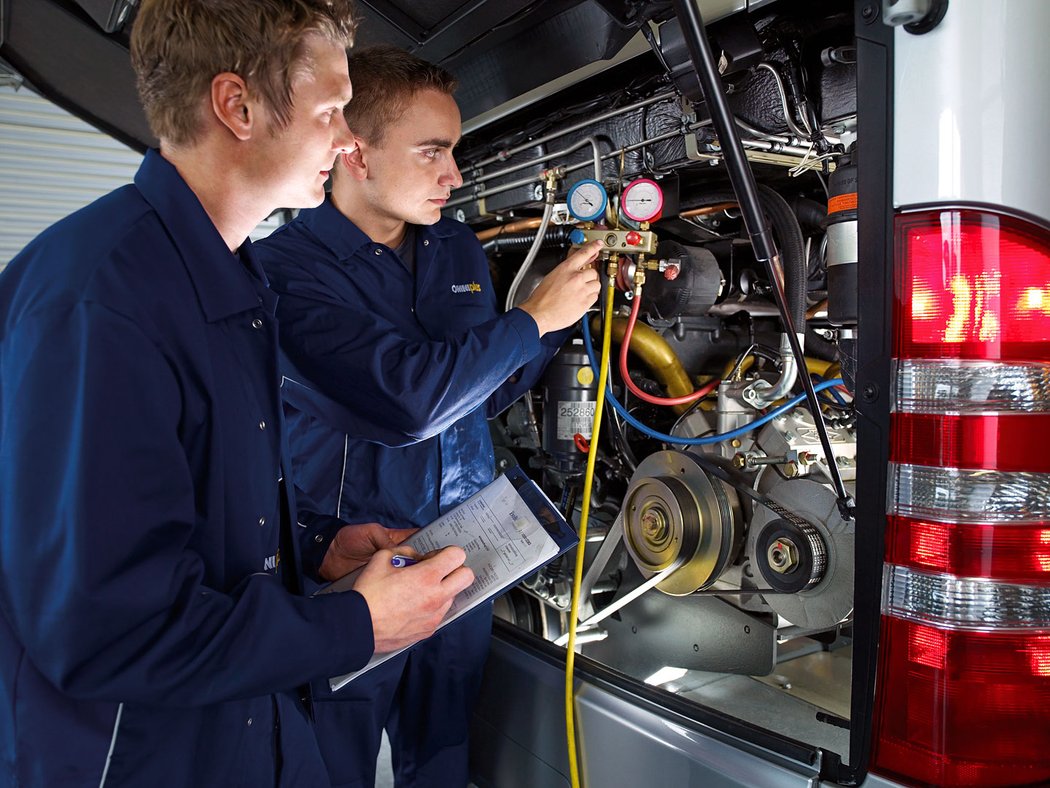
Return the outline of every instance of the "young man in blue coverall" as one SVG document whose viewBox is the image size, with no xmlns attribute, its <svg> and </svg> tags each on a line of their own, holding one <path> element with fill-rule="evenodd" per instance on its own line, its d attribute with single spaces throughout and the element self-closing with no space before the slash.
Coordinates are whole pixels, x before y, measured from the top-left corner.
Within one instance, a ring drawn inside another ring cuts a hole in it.
<svg viewBox="0 0 1050 788">
<path fill-rule="evenodd" d="M 389 566 L 399 535 L 374 524 L 354 527 L 296 510 L 282 426 L 273 296 L 245 237 L 277 206 L 317 206 L 334 159 L 355 147 L 341 111 L 352 94 L 344 55 L 355 25 L 349 0 L 145 0 L 132 32 L 132 55 L 143 103 L 161 149 L 148 153 L 132 185 L 123 187 L 48 229 L 14 259 L 0 277 L 0 784 L 7 786 L 328 786 L 311 721 L 308 696 L 297 687 L 361 667 L 374 652 L 405 646 L 432 633 L 452 600 L 474 578 L 455 547 L 406 570 Z M 299 595 L 301 558 L 308 575 L 336 577 L 368 561 L 353 592 L 310 598 Z M 314 535 L 337 531 L 343 552 L 322 553 Z"/>
<path fill-rule="evenodd" d="M 282 347 L 292 364 L 283 386 L 296 476 L 323 510 L 352 521 L 379 519 L 392 526 L 422 527 L 484 486 L 494 475 L 493 451 L 486 420 L 509 405 L 532 385 L 599 292 L 595 245 L 578 251 L 555 269 L 520 307 L 499 315 L 484 252 L 467 225 L 440 216 L 450 191 L 463 183 L 452 154 L 460 135 L 460 115 L 452 94 L 456 83 L 449 73 L 395 48 L 383 47 L 352 54 L 349 67 L 356 94 L 345 112 L 359 147 L 338 158 L 331 199 L 258 244 L 259 256 L 277 293 Z M 390 735 L 397 786 L 453 788 L 466 785 L 468 725 L 490 640 L 491 606 L 487 606 L 316 703 L 318 737 L 335 786 L 372 786 L 383 727 Z"/>
</svg>

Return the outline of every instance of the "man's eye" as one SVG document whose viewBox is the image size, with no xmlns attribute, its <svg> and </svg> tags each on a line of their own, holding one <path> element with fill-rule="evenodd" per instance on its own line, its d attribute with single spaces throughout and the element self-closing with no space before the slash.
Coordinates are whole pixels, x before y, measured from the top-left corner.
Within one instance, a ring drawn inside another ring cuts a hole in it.
<svg viewBox="0 0 1050 788">
<path fill-rule="evenodd" d="M 425 150 L 422 152 L 424 157 L 428 159 L 434 159 L 439 155 L 439 151 L 435 149 Z"/>
</svg>

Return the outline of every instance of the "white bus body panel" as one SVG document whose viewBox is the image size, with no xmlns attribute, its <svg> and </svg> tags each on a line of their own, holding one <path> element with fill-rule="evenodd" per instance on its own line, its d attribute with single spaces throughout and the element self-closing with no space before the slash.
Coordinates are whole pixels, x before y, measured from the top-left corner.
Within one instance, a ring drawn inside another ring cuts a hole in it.
<svg viewBox="0 0 1050 788">
<path fill-rule="evenodd" d="M 932 202 L 971 202 L 998 205 L 1044 218 L 1050 217 L 1050 149 L 1045 136 L 1050 120 L 1050 48 L 1045 40 L 1050 29 L 1050 2 L 1043 0 L 952 0 L 942 23 L 928 34 L 914 35 L 899 27 L 895 33 L 893 205 L 897 208 Z"/>
</svg>

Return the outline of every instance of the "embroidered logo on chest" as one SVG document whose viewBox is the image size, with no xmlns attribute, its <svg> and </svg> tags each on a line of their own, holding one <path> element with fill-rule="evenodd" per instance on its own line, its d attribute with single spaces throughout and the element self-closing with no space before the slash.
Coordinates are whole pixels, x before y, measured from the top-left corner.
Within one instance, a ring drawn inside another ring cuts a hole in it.
<svg viewBox="0 0 1050 788">
<path fill-rule="evenodd" d="M 480 293 L 482 288 L 480 284 L 476 282 L 470 282 L 472 283 L 460 284 L 455 284 L 450 287 L 453 294 L 468 293 Z"/>
</svg>

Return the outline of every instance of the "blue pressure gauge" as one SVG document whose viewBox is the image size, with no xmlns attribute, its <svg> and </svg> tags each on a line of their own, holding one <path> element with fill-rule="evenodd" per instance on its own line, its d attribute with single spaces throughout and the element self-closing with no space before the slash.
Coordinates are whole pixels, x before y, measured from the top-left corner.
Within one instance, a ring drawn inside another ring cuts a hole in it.
<svg viewBox="0 0 1050 788">
<path fill-rule="evenodd" d="M 604 217 L 608 200 L 606 190 L 598 181 L 591 179 L 584 179 L 574 184 L 568 192 L 567 201 L 568 210 L 577 221 L 595 221 Z"/>
</svg>

